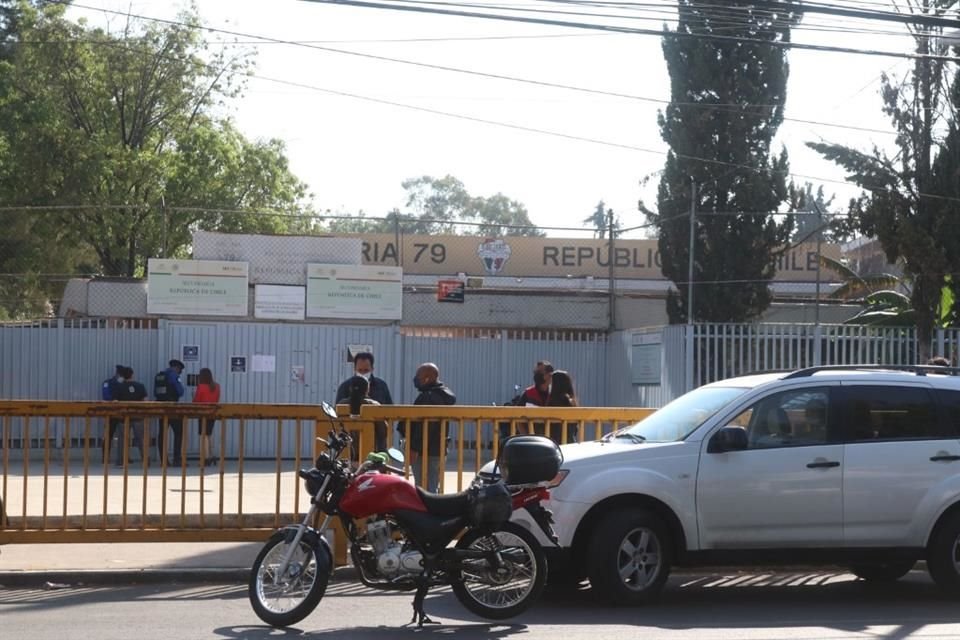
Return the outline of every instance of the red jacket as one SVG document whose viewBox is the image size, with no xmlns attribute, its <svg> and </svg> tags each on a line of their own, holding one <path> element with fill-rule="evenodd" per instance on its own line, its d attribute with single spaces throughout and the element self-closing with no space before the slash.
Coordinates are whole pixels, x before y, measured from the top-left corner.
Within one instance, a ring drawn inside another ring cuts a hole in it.
<svg viewBox="0 0 960 640">
<path fill-rule="evenodd" d="M 526 389 L 525 389 L 521 397 L 521 401 L 525 404 L 530 404 L 538 406 L 546 406 L 549 396 L 549 392 L 542 392 L 534 385 L 532 385 Z"/>
<path fill-rule="evenodd" d="M 219 403 L 220 399 L 220 387 L 217 383 L 212 386 L 205 384 L 199 384 L 194 395 L 194 402 L 199 403 Z"/>
</svg>

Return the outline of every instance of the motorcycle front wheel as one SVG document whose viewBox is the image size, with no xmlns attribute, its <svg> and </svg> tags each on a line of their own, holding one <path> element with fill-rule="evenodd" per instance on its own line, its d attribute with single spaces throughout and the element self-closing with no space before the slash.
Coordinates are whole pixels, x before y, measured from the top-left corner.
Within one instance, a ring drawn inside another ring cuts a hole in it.
<svg viewBox="0 0 960 640">
<path fill-rule="evenodd" d="M 518 615 L 531 606 L 541 596 L 547 577 L 547 563 L 543 552 L 535 537 L 521 526 L 508 521 L 491 534 L 471 530 L 460 539 L 455 548 L 477 551 L 499 551 L 502 562 L 499 567 L 485 559 L 464 559 L 459 572 L 451 581 L 452 590 L 462 605 L 472 612 L 484 618 L 500 620 Z"/>
<path fill-rule="evenodd" d="M 328 565 L 322 554 L 326 551 L 319 546 L 314 547 L 301 540 L 283 575 L 278 575 L 281 563 L 291 546 L 285 542 L 285 532 L 281 531 L 271 537 L 258 555 L 252 568 L 248 592 L 253 610 L 261 620 L 275 627 L 285 627 L 295 624 L 310 614 L 316 607 L 325 593 L 329 575 L 321 568 Z"/>
</svg>

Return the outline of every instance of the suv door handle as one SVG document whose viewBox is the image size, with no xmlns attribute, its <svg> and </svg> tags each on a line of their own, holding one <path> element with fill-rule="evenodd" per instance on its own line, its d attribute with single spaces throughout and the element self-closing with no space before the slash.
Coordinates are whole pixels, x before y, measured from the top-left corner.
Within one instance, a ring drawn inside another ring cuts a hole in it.
<svg viewBox="0 0 960 640">
<path fill-rule="evenodd" d="M 937 462 L 947 462 L 956 461 L 960 460 L 960 455 L 955 455 L 939 454 L 930 458 L 930 461 Z"/>
<path fill-rule="evenodd" d="M 819 468 L 832 468 L 840 466 L 840 462 L 836 461 L 819 461 L 817 462 L 813 462 L 806 464 L 807 468 L 812 468 L 810 469 Z"/>
</svg>

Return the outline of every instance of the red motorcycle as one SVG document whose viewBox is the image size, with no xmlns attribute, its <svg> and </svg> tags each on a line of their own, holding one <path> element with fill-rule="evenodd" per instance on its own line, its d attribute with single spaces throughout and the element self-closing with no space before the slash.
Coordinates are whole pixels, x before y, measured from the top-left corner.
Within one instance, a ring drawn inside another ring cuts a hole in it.
<svg viewBox="0 0 960 640">
<path fill-rule="evenodd" d="M 351 558 L 363 583 L 372 589 L 415 592 L 413 624 L 432 623 L 422 605 L 430 587 L 450 584 L 457 599 L 474 614 L 490 619 L 506 619 L 524 612 L 540 596 L 547 578 L 547 563 L 538 541 L 526 528 L 509 521 L 513 508 L 528 508 L 548 536 L 553 537 L 550 514 L 539 503 L 549 497 L 548 486 L 558 472 L 561 461 L 560 449 L 547 438 L 525 437 L 503 443 L 500 475 L 479 476 L 467 491 L 449 495 L 429 494 L 405 479 L 403 470 L 388 465 L 386 454 L 371 454 L 356 470 L 340 456 L 352 443 L 341 422 L 338 432 L 336 411 L 325 402 L 322 407 L 334 427 L 313 469 L 299 471 L 311 499 L 311 508 L 300 524 L 287 526 L 273 534 L 255 559 L 249 585 L 249 599 L 258 618 L 277 628 L 292 625 L 309 615 L 323 597 L 334 566 L 332 550 L 323 535 L 334 516 L 340 519 L 349 541 Z M 322 512 L 320 526 L 312 526 Z"/>
</svg>

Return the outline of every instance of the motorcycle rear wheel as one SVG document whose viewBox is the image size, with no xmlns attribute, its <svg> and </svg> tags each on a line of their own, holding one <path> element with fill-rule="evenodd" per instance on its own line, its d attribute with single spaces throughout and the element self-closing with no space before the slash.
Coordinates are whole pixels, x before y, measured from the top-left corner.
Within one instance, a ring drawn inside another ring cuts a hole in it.
<svg viewBox="0 0 960 640">
<path fill-rule="evenodd" d="M 464 560 L 460 572 L 451 581 L 452 590 L 462 605 L 472 612 L 484 618 L 499 620 L 513 617 L 528 609 L 541 595 L 547 579 L 547 563 L 543 551 L 535 537 L 524 528 L 508 521 L 491 535 L 482 534 L 474 529 L 465 534 L 456 545 L 456 549 L 489 550 L 498 547 L 505 562 L 503 567 L 496 569 L 485 560 Z"/>
<path fill-rule="evenodd" d="M 275 575 L 290 547 L 285 541 L 285 532 L 281 531 L 272 536 L 257 556 L 252 568 L 248 593 L 253 610 L 262 621 L 275 627 L 285 627 L 295 624 L 309 615 L 317 606 L 325 593 L 329 576 L 323 569 L 326 565 L 324 550 L 300 541 L 282 579 Z"/>
</svg>

